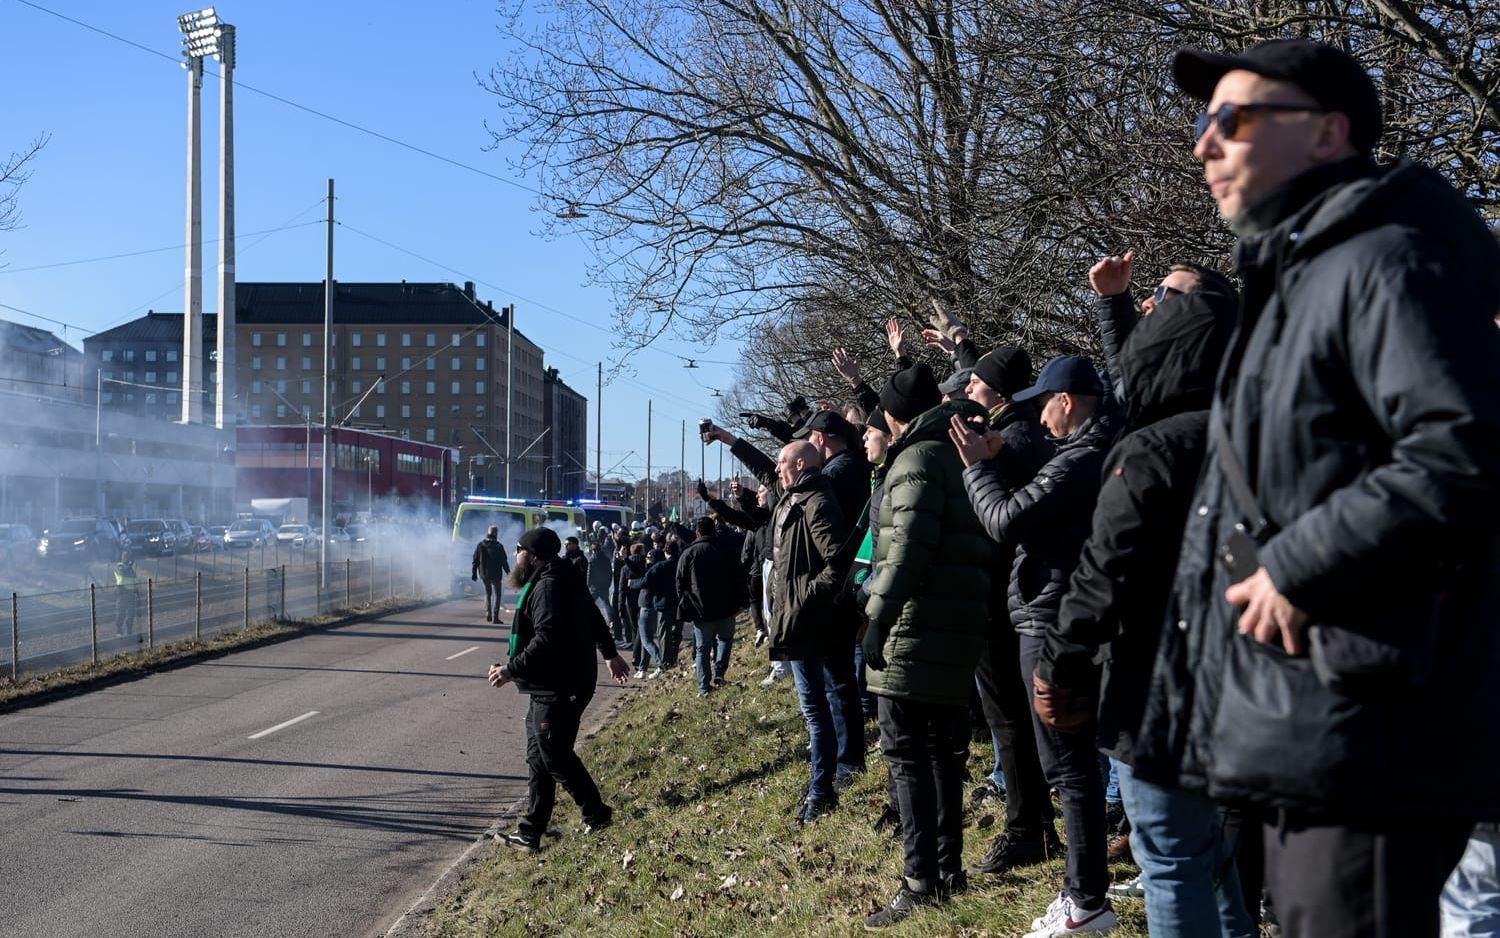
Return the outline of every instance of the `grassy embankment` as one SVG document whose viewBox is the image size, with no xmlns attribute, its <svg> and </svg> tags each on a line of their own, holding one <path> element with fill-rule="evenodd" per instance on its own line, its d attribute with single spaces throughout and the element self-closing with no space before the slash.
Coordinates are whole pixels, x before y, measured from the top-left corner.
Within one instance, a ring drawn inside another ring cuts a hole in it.
<svg viewBox="0 0 1500 938">
<path fill-rule="evenodd" d="M 872 737 L 869 772 L 842 797 L 839 811 L 801 829 L 790 813 L 807 780 L 807 735 L 789 678 L 768 689 L 757 685 L 764 672 L 764 653 L 741 641 L 734 651 L 731 684 L 700 701 L 688 667 L 646 686 L 583 748 L 584 758 L 616 812 L 616 826 L 592 837 L 577 833 L 582 819 L 562 791 L 554 825 L 567 833 L 534 858 L 498 846 L 439 908 L 428 926 L 433 935 L 604 936 L 865 935 L 864 917 L 893 894 L 900 871 L 900 844 L 870 828 L 884 800 L 886 771 Z M 888 932 L 893 935 L 1022 936 L 1060 889 L 1063 862 L 1058 859 L 1017 876 L 976 878 L 969 893 L 942 907 L 923 911 Z M 1003 822 L 1003 808 L 965 809 L 965 856 L 973 863 Z M 1146 934 L 1140 901 L 1117 902 L 1122 919 L 1121 938 L 1141 938 Z M 969 766 L 976 779 L 985 773 L 992 758 L 988 743 L 971 747 Z M 1134 871 L 1121 865 L 1113 871 L 1117 880 Z"/>
</svg>

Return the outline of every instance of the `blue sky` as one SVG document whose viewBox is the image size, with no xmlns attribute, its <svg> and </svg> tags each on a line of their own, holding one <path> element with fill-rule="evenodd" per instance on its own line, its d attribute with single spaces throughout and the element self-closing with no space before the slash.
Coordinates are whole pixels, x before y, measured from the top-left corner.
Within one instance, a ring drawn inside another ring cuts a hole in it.
<svg viewBox="0 0 1500 938">
<path fill-rule="evenodd" d="M 52 136 L 22 194 L 23 228 L 0 236 L 0 302 L 98 331 L 154 309 L 181 310 L 183 250 L 35 271 L 17 269 L 180 244 L 185 240 L 186 76 L 180 67 L 12 0 L 0 0 L 0 89 L 0 151 L 14 151 L 39 133 Z M 548 363 L 590 399 L 590 466 L 593 462 L 594 361 L 615 361 L 612 296 L 584 285 L 587 250 L 577 237 L 549 241 L 539 236 L 538 198 L 529 192 L 407 150 L 236 88 L 236 180 L 239 280 L 320 280 L 323 275 L 324 228 L 317 224 L 256 238 L 248 233 L 321 218 L 326 179 L 336 179 L 338 220 L 504 289 L 479 286 L 480 297 L 517 305 L 517 326 L 545 348 Z M 499 15 L 488 2 L 304 2 L 228 2 L 217 9 L 239 32 L 237 80 L 513 180 L 506 148 L 493 150 L 483 122 L 499 117 L 494 99 L 476 81 L 508 50 Z M 727 342 L 709 350 L 666 340 L 632 359 L 634 370 L 605 388 L 604 467 L 634 450 L 625 467 L 644 469 L 646 398 L 654 397 L 657 416 L 653 468 L 678 464 L 680 421 L 714 413 L 709 388 L 727 388 L 731 368 L 713 363 L 686 370 L 675 355 L 732 361 L 739 349 Z M 177 54 L 183 0 L 36 0 L 42 5 L 166 54 Z M 334 276 L 343 281 L 412 280 L 461 282 L 464 277 L 339 229 Z M 208 76 L 203 91 L 205 239 L 216 235 L 218 81 Z M 214 311 L 212 281 L 205 277 L 205 310 Z M 0 317 L 41 325 L 7 309 Z M 697 447 L 690 438 L 688 462 L 696 470 Z M 212 269 L 215 246 L 205 245 L 206 266 Z M 81 347 L 82 334 L 69 329 L 66 338 Z"/>
</svg>

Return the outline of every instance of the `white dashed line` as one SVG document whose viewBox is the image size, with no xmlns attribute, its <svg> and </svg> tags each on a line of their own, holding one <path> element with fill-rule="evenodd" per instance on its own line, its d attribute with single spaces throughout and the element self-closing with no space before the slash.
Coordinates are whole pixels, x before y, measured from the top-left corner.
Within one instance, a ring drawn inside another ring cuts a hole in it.
<svg viewBox="0 0 1500 938">
<path fill-rule="evenodd" d="M 299 716 L 256 733 L 246 738 L 251 740 L 255 740 L 263 737 L 306 720 L 319 714 L 319 711 L 310 711 Z"/>
<path fill-rule="evenodd" d="M 449 656 L 444 659 L 450 661 L 468 654 L 479 649 L 482 646 L 472 646 L 455 654 Z"/>
</svg>

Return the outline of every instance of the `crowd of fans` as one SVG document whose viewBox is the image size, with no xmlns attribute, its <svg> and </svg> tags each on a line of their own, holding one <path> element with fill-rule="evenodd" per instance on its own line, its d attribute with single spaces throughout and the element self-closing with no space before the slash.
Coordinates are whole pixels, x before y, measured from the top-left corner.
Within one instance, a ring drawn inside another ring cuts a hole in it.
<svg viewBox="0 0 1500 938">
<path fill-rule="evenodd" d="M 971 887 L 970 880 L 1066 857 L 1059 896 L 1034 919 L 1028 938 L 1108 932 L 1116 928 L 1115 899 L 1143 897 L 1152 936 L 1252 938 L 1263 921 L 1293 936 L 1438 936 L 1500 935 L 1495 821 L 1500 820 L 1500 641 L 1496 519 L 1500 486 L 1500 249 L 1475 212 L 1438 173 L 1410 162 L 1378 167 L 1369 156 L 1381 129 L 1381 104 L 1368 74 L 1344 51 L 1291 39 L 1228 56 L 1185 50 L 1173 62 L 1180 88 L 1206 104 L 1194 148 L 1221 213 L 1238 237 L 1233 276 L 1191 262 L 1176 263 L 1137 303 L 1133 252 L 1103 258 L 1088 273 L 1104 359 L 1056 356 L 1037 370 L 1022 347 L 983 349 L 939 302 L 922 340 L 953 359 L 949 378 L 907 357 L 901 322 L 886 326 L 897 368 L 874 387 L 855 356 L 838 349 L 832 365 L 851 387 L 849 403 L 792 401 L 784 416 L 743 414 L 752 428 L 783 443 L 775 458 L 721 427 L 706 427 L 761 483 L 709 501 L 711 518 L 598 534 L 587 561 L 570 545 L 619 642 L 633 645 L 637 679 L 675 666 L 684 625 L 691 624 L 701 695 L 726 682 L 737 611 L 749 606 L 758 646 L 793 683 L 807 727 L 812 771 L 796 816 L 806 824 L 838 811 L 840 793 L 866 769 L 866 723 L 873 719 L 890 781 L 878 828 L 900 832 L 903 878 L 867 926 L 881 929 Z M 963 866 L 965 761 L 978 713 L 996 762 L 972 797 L 1003 798 L 1006 823 L 975 865 Z M 1111 884 L 1107 861 L 1131 855 L 1141 877 Z M 611 659 L 614 648 L 599 612 L 594 643 Z M 596 791 L 580 786 L 588 815 L 603 818 Z"/>
</svg>

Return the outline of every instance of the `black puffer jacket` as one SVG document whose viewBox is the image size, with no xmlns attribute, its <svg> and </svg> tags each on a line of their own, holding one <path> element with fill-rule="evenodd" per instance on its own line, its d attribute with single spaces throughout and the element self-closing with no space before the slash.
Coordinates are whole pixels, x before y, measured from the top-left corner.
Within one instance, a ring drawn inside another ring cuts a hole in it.
<svg viewBox="0 0 1500 938">
<path fill-rule="evenodd" d="M 1106 415 L 1096 415 L 1058 445 L 1055 453 L 1030 481 L 1016 489 L 1007 485 L 993 461 L 980 462 L 964 470 L 963 479 L 969 499 L 988 535 L 1003 547 L 1013 547 L 1015 555 L 1010 578 L 1008 604 L 1012 624 L 1020 634 L 1041 637 L 1054 622 L 1070 576 L 1091 529 L 1091 519 L 1104 457 L 1116 433 L 1117 421 Z"/>
<path fill-rule="evenodd" d="M 1058 620 L 1050 629 L 1035 673 L 1047 682 L 1093 695 L 1097 690 L 1100 749 L 1131 764 L 1134 738 L 1141 720 L 1182 533 L 1207 444 L 1207 419 L 1216 375 L 1235 322 L 1236 299 L 1217 293 L 1195 293 L 1168 299 L 1134 329 L 1115 358 L 1117 379 L 1128 383 L 1127 432 L 1109 452 L 1089 537 L 1062 603 Z M 1103 678 L 1097 676 L 1096 661 L 1103 654 Z"/>
<path fill-rule="evenodd" d="M 683 620 L 694 622 L 713 621 L 733 616 L 740 606 L 743 590 L 738 581 L 736 558 L 718 537 L 700 538 L 687 547 L 679 557 L 675 574 L 679 615 Z"/>
<path fill-rule="evenodd" d="M 571 564 L 560 558 L 542 563 L 529 581 L 514 622 L 518 653 L 506 663 L 520 691 L 536 696 L 572 695 L 585 692 L 594 685 L 597 674 L 595 650 L 607 661 L 618 654 L 605 619 L 588 593 L 584 576 Z"/>
<path fill-rule="evenodd" d="M 1294 658 L 1237 634 L 1238 611 L 1223 598 L 1230 579 L 1215 554 L 1241 516 L 1212 445 L 1189 519 L 1136 758 L 1137 772 L 1154 781 L 1203 788 L 1217 795 L 1367 817 L 1500 818 L 1500 616 L 1496 539 L 1500 484 L 1500 338 L 1491 320 L 1500 304 L 1500 251 L 1470 206 L 1435 172 L 1409 163 L 1380 169 L 1355 161 L 1309 171 L 1250 210 L 1261 233 L 1241 240 L 1235 257 L 1246 288 L 1242 319 L 1214 399 L 1271 525 L 1258 559 L 1285 598 L 1309 615 L 1312 658 Z M 1240 677 L 1252 669 L 1268 678 L 1251 694 Z"/>
</svg>

